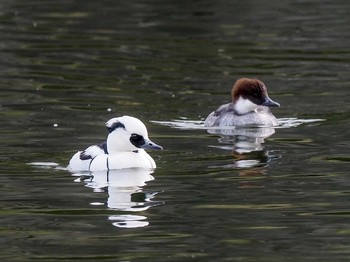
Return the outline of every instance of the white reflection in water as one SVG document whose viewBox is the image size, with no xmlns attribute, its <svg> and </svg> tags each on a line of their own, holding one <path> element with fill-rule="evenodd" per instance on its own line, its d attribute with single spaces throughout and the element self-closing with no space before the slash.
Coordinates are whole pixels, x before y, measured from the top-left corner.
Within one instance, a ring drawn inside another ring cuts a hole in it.
<svg viewBox="0 0 350 262">
<path fill-rule="evenodd" d="M 218 139 L 219 145 L 209 145 L 209 147 L 218 148 L 233 152 L 234 159 L 232 164 L 227 164 L 219 166 L 209 166 L 209 168 L 248 168 L 261 166 L 265 166 L 270 159 L 269 152 L 266 152 L 264 146 L 263 147 L 264 140 L 275 133 L 275 129 L 270 127 L 209 127 L 204 127 L 204 121 L 176 120 L 172 122 L 156 122 L 156 123 L 165 125 L 180 129 L 205 129 L 208 133 L 217 135 L 221 138 Z"/>
<path fill-rule="evenodd" d="M 130 169 L 114 170 L 94 172 L 86 174 L 72 174 L 75 176 L 80 176 L 74 182 L 84 182 L 86 186 L 93 189 L 93 192 L 108 192 L 108 198 L 106 202 L 108 208 L 110 209 L 127 212 L 137 212 L 144 211 L 153 206 L 162 204 L 161 202 L 152 200 L 158 192 L 144 192 L 143 188 L 146 184 L 146 182 L 154 180 L 154 177 L 152 176 L 153 170 L 134 168 Z M 144 227 L 148 225 L 147 217 L 128 214 L 121 215 L 112 215 L 108 217 L 108 220 L 112 221 L 114 226 L 122 228 L 127 228 Z M 93 202 L 89 205 L 100 205 L 103 203 Z"/>
<path fill-rule="evenodd" d="M 213 147 L 232 151 L 234 159 L 233 164 L 226 165 L 222 167 L 229 168 L 249 168 L 262 166 L 266 166 L 271 159 L 271 153 L 265 150 L 263 144 L 265 139 L 269 137 L 275 133 L 275 129 L 270 127 L 258 128 L 241 128 L 227 129 L 207 129 L 208 133 L 212 134 L 216 134 L 220 136 L 218 140 L 219 144 L 220 145 L 212 146 Z M 279 156 L 273 156 L 275 158 Z"/>
<path fill-rule="evenodd" d="M 79 177 L 73 181 L 78 182 L 84 182 L 86 187 L 92 188 L 94 193 L 108 193 L 108 197 L 106 203 L 98 202 L 91 202 L 90 206 L 99 206 L 106 205 L 110 209 L 125 212 L 139 212 L 147 210 L 151 207 L 164 204 L 163 202 L 151 200 L 160 192 L 145 192 L 143 188 L 147 182 L 154 180 L 152 174 L 154 170 L 138 168 L 132 168 L 128 169 L 112 170 L 107 171 L 76 173 L 71 175 Z M 112 225 L 121 228 L 129 228 L 144 227 L 149 225 L 147 217 L 133 214 L 109 215 L 108 220 L 112 221 Z M 48 169 L 53 168 L 51 169 L 67 170 L 67 168 L 61 167 L 58 163 L 52 162 L 32 162 L 27 164 L 37 167 Z"/>
<path fill-rule="evenodd" d="M 287 118 L 279 118 L 278 121 L 279 125 L 275 127 L 236 127 L 232 126 L 224 127 L 204 127 L 204 121 L 199 120 L 191 120 L 184 118 L 183 119 L 168 121 L 151 121 L 157 124 L 168 126 L 178 129 L 187 130 L 198 130 L 205 129 L 208 133 L 220 136 L 218 140 L 219 145 L 209 145 L 209 147 L 219 148 L 225 150 L 229 150 L 233 153 L 234 159 L 233 164 L 229 164 L 222 166 L 210 166 L 210 168 L 224 167 L 225 168 L 237 168 L 244 169 L 255 167 L 264 167 L 273 159 L 282 157 L 274 151 L 267 151 L 263 145 L 266 139 L 274 134 L 278 128 L 289 128 L 296 127 L 303 124 L 312 125 L 317 125 L 326 120 L 324 119 L 309 119 Z M 256 171 L 260 173 L 265 173 L 264 169 Z M 254 170 L 250 170 L 251 173 Z"/>
<path fill-rule="evenodd" d="M 144 227 L 149 225 L 149 222 L 145 221 L 143 221 L 147 219 L 148 218 L 144 216 L 132 215 L 111 215 L 113 216 L 109 216 L 108 219 L 114 222 L 112 224 L 117 227 L 122 228 L 131 228 Z"/>
<path fill-rule="evenodd" d="M 211 134 L 216 134 L 222 137 L 218 139 L 219 145 L 214 147 L 232 151 L 234 158 L 234 164 L 224 166 L 231 168 L 242 168 L 263 167 L 267 166 L 270 161 L 282 157 L 274 151 L 267 151 L 263 145 L 265 141 L 265 139 L 271 136 L 276 132 L 275 128 L 287 128 L 296 127 L 302 124 L 318 124 L 326 120 L 322 119 L 308 119 L 286 118 L 278 118 L 279 126 L 275 127 L 242 127 L 220 128 L 215 128 L 207 129 L 207 132 Z M 256 174 L 264 174 L 266 170 L 262 169 L 256 169 Z M 250 174 L 255 172 L 254 170 L 250 170 Z"/>
</svg>

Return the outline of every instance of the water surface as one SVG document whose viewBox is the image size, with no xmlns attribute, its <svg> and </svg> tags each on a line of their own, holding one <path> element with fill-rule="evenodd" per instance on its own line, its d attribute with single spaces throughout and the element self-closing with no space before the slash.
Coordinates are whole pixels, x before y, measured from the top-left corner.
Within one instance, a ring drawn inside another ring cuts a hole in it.
<svg viewBox="0 0 350 262">
<path fill-rule="evenodd" d="M 350 256 L 349 195 L 349 116 L 350 4 L 346 1 L 200 1 L 135 1 L 120 3 L 113 1 L 44 1 L 2 0 L 0 4 L 0 140 L 0 177 L 2 196 L 0 212 L 1 258 L 5 261 L 45 260 L 168 261 L 194 260 L 273 261 L 348 261 Z M 126 114 L 141 118 L 148 127 L 151 139 L 164 147 L 164 151 L 150 152 L 159 167 L 155 171 L 133 170 L 95 174 L 71 174 L 65 168 L 72 154 L 92 144 L 103 141 L 106 137 L 105 122 L 110 118 Z M 243 76 L 260 78 L 268 87 L 270 96 L 282 106 L 272 110 L 278 118 L 290 125 L 272 129 L 244 130 L 240 133 L 214 132 L 195 126 L 219 105 L 228 102 L 230 89 L 236 79 Z"/>
</svg>

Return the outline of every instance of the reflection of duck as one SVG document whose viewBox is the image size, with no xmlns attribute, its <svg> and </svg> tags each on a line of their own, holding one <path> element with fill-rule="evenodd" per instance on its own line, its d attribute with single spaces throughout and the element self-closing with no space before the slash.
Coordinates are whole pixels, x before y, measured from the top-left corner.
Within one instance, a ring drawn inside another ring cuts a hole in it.
<svg viewBox="0 0 350 262">
<path fill-rule="evenodd" d="M 272 100 L 268 97 L 267 89 L 262 81 L 255 79 L 242 78 L 237 80 L 233 87 L 231 92 L 232 98 L 232 102 L 227 104 L 221 105 L 218 109 L 211 113 L 209 115 L 206 119 L 204 125 L 208 127 L 219 126 L 219 127 L 228 126 L 274 126 L 278 125 L 277 119 L 275 117 L 270 111 L 268 107 L 276 107 L 281 106 L 276 102 Z"/>
<path fill-rule="evenodd" d="M 155 168 L 156 166 L 155 162 L 151 156 L 144 149 L 162 149 L 162 147 L 152 142 L 148 137 L 148 133 L 146 127 L 139 119 L 128 116 L 122 116 L 124 117 L 112 118 L 106 123 L 109 133 L 107 141 L 97 145 L 90 146 L 86 150 L 77 152 L 70 160 L 68 168 L 73 172 L 80 171 L 96 171 L 118 169 L 139 167 L 142 168 Z"/>
<path fill-rule="evenodd" d="M 219 143 L 225 146 L 218 146 L 219 148 L 232 150 L 234 159 L 234 163 L 233 167 L 238 168 L 248 168 L 262 166 L 266 165 L 270 159 L 270 157 L 263 147 L 264 139 L 270 136 L 275 133 L 274 128 L 264 127 L 266 128 L 254 128 L 252 127 L 248 128 L 240 127 L 229 129 L 209 129 L 208 132 L 214 134 L 220 134 L 221 138 L 219 139 Z M 231 146 L 227 146 L 229 143 Z"/>
<path fill-rule="evenodd" d="M 130 169 L 101 171 L 91 173 L 90 177 L 87 181 L 87 176 L 83 177 L 87 187 L 93 188 L 95 192 L 107 191 L 109 196 L 107 201 L 107 205 L 109 208 L 124 211 L 140 211 L 148 209 L 153 204 L 149 201 L 155 196 L 155 193 L 148 193 L 142 192 L 142 187 L 146 185 L 146 182 L 153 180 L 152 171 L 145 169 L 134 168 Z"/>
<path fill-rule="evenodd" d="M 129 169 L 115 170 L 92 172 L 88 175 L 80 174 L 80 178 L 75 181 L 84 181 L 87 187 L 92 188 L 96 192 L 108 192 L 107 206 L 111 209 L 120 211 L 133 212 L 137 212 L 146 210 L 151 207 L 161 204 L 161 202 L 153 201 L 152 200 L 157 194 L 157 192 L 143 192 L 142 187 L 146 185 L 146 182 L 153 180 L 152 171 L 148 169 L 134 168 Z M 111 215 L 108 219 L 112 221 L 115 226 L 128 228 L 133 227 L 148 226 L 147 217 L 128 214 L 123 215 Z"/>
</svg>

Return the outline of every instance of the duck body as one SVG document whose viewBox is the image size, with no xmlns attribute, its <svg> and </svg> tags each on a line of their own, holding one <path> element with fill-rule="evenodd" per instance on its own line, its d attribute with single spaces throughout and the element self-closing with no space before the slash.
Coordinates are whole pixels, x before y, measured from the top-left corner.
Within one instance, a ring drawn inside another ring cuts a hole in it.
<svg viewBox="0 0 350 262">
<path fill-rule="evenodd" d="M 222 105 L 216 110 L 209 114 L 205 121 L 205 126 L 209 127 L 213 127 L 218 126 L 218 127 L 237 126 L 277 126 L 278 122 L 276 118 L 266 106 L 260 106 L 256 108 L 256 110 L 247 113 L 243 115 L 240 115 L 235 112 L 233 103 L 228 103 L 223 105 Z"/>
<path fill-rule="evenodd" d="M 89 165 L 89 169 L 91 172 L 103 170 L 128 169 L 126 168 L 142 168 L 151 169 L 156 168 L 156 164 L 152 157 L 143 149 L 140 149 L 133 152 L 122 152 L 111 154 L 112 155 L 106 154 L 102 154 L 98 155 L 91 161 Z"/>
<path fill-rule="evenodd" d="M 85 150 L 76 152 L 69 161 L 68 169 L 73 172 L 82 171 L 100 171 L 117 169 L 136 168 L 156 168 L 156 164 L 152 157 L 144 149 L 157 149 L 161 151 L 162 147 L 156 144 L 149 139 L 147 130 L 144 124 L 139 119 L 128 116 L 122 116 L 124 117 L 112 118 L 106 124 L 109 133 L 106 141 L 100 144 L 90 146 Z"/>
<path fill-rule="evenodd" d="M 222 105 L 216 110 L 209 114 L 205 121 L 204 125 L 207 127 L 216 127 L 239 126 L 277 126 L 278 122 L 275 116 L 273 115 L 268 107 L 280 107 L 279 103 L 276 102 L 269 98 L 266 87 L 265 87 L 264 83 L 257 79 L 240 78 L 242 79 L 237 80 L 233 87 L 231 92 L 232 102 Z"/>
</svg>

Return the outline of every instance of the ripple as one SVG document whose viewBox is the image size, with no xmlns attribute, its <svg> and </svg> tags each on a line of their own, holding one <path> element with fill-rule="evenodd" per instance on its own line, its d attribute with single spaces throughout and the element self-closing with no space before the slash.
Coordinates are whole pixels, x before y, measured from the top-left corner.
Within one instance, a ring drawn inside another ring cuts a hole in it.
<svg viewBox="0 0 350 262">
<path fill-rule="evenodd" d="M 153 123 L 165 126 L 167 126 L 178 129 L 182 129 L 186 130 L 193 129 L 208 129 L 208 128 L 204 126 L 204 121 L 198 120 L 189 120 L 181 119 L 177 120 L 175 119 L 171 121 L 150 121 Z"/>
<path fill-rule="evenodd" d="M 32 162 L 27 164 L 30 164 L 28 165 L 43 167 L 43 168 L 46 167 L 50 168 L 51 167 L 58 167 L 59 165 L 58 163 L 52 162 Z"/>
<path fill-rule="evenodd" d="M 204 121 L 202 120 L 175 119 L 174 119 L 170 121 L 154 121 L 156 120 L 150 121 L 153 123 L 174 128 L 179 129 L 188 130 L 195 129 L 216 130 L 219 128 L 217 127 L 205 127 L 204 125 Z M 279 125 L 272 128 L 287 128 L 296 127 L 305 124 L 321 124 L 321 123 L 326 121 L 326 119 L 308 119 L 288 118 L 279 118 L 278 121 Z M 231 126 L 220 127 L 220 130 L 233 130 L 237 128 L 233 126 Z M 263 128 L 261 127 L 248 127 L 251 128 Z"/>
<path fill-rule="evenodd" d="M 307 124 L 321 124 L 321 123 L 326 121 L 326 119 L 307 119 L 289 118 L 279 118 L 278 120 L 279 126 L 276 128 L 285 128 L 296 127 L 300 125 Z"/>
<path fill-rule="evenodd" d="M 57 163 L 53 162 L 41 162 L 37 161 L 39 162 L 30 162 L 26 164 L 28 165 L 39 168 L 48 169 L 65 170 L 67 170 L 67 168 L 62 166 Z"/>
<path fill-rule="evenodd" d="M 349 155 L 333 154 L 335 155 L 325 156 L 318 156 L 311 159 L 313 161 L 324 161 L 332 163 L 350 163 L 350 157 Z"/>
</svg>

